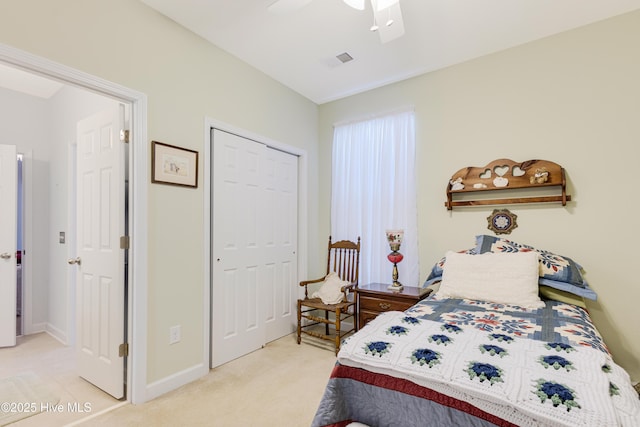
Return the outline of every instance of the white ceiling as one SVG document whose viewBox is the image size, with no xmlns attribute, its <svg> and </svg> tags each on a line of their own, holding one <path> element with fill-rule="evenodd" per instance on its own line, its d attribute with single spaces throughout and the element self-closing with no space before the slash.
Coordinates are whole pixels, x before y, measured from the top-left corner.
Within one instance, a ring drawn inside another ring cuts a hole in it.
<svg viewBox="0 0 640 427">
<path fill-rule="evenodd" d="M 353 10 L 341 0 L 315 0 L 300 9 L 282 14 L 269 13 L 266 8 L 276 0 L 140 0 L 146 4 L 197 34 L 318 104 L 324 103 L 535 40 L 640 8 L 639 0 L 400 0 L 406 35 L 382 45 L 377 34 L 369 31 L 373 17 L 370 3 L 364 11 Z M 342 64 L 335 56 L 348 52 L 355 60 Z"/>
</svg>

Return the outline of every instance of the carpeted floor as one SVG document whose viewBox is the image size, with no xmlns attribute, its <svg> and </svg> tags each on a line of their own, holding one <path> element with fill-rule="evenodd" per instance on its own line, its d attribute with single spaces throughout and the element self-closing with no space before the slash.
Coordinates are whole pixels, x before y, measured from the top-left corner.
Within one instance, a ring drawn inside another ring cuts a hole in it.
<svg viewBox="0 0 640 427">
<path fill-rule="evenodd" d="M 39 413 L 17 420 L 10 427 L 19 427 L 64 426 L 87 417 L 87 412 L 82 412 L 88 402 L 91 406 L 91 413 L 96 413 L 122 403 L 79 377 L 75 370 L 75 352 L 73 348 L 65 346 L 46 333 L 18 337 L 16 347 L 0 348 L 0 383 L 3 379 L 9 387 L 0 388 L 0 393 L 5 394 L 9 388 L 17 387 L 30 396 L 18 401 L 11 400 L 6 402 L 13 404 L 18 412 L 32 409 L 16 406 L 20 403 L 35 403 Z M 57 404 L 48 406 L 49 398 Z M 0 426 L 5 422 L 0 417 Z"/>
<path fill-rule="evenodd" d="M 40 413 L 58 405 L 60 398 L 47 383 L 35 373 L 31 371 L 26 371 L 21 373 L 0 379 L 0 403 L 2 407 L 0 411 L 0 426 L 4 426 Z"/>
<path fill-rule="evenodd" d="M 289 335 L 266 345 L 261 349 L 212 370 L 205 377 L 142 405 L 126 405 L 86 421 L 83 426 L 192 426 L 266 426 L 293 427 L 310 425 L 323 393 L 336 359 L 332 349 L 308 339 L 298 346 L 294 335 Z"/>
<path fill-rule="evenodd" d="M 46 333 L 19 337 L 17 347 L 0 349 L 0 379 L 30 372 L 41 380 L 37 383 L 50 391 L 63 410 L 59 412 L 47 411 L 16 421 L 10 427 L 105 426 L 244 426 L 308 426 L 313 418 L 336 360 L 333 349 L 327 342 L 307 338 L 298 346 L 294 335 L 289 335 L 268 344 L 264 348 L 211 370 L 207 376 L 144 404 L 136 405 L 118 401 L 77 376 L 75 372 L 74 350 L 64 346 Z M 77 411 L 87 403 L 91 405 L 90 412 Z"/>
</svg>

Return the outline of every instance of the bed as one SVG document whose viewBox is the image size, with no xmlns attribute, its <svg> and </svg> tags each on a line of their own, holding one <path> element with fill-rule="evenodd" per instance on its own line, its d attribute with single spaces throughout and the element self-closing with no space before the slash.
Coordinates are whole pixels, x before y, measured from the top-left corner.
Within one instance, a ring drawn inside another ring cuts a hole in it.
<svg viewBox="0 0 640 427">
<path fill-rule="evenodd" d="M 467 250 L 447 253 L 434 267 L 425 284 L 440 284 L 438 291 L 404 312 L 385 312 L 344 342 L 313 421 L 313 427 L 358 425 L 377 426 L 576 426 L 640 426 L 640 402 L 627 373 L 616 364 L 581 301 L 596 297 L 582 275 L 582 268 L 571 259 L 493 236 L 478 236 L 476 247 Z"/>
</svg>

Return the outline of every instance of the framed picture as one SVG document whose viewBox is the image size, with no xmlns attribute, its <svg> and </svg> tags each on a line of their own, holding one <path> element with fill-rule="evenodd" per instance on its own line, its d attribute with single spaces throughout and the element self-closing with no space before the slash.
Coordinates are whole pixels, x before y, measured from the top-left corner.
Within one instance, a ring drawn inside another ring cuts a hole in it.
<svg viewBox="0 0 640 427">
<path fill-rule="evenodd" d="M 198 152 L 155 141 L 152 141 L 152 183 L 156 183 L 192 187 L 197 188 L 198 166 Z"/>
</svg>

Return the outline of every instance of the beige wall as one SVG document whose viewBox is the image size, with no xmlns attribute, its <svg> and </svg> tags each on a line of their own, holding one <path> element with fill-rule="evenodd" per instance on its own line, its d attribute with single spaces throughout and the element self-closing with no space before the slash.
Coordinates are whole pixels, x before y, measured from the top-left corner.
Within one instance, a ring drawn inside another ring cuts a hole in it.
<svg viewBox="0 0 640 427">
<path fill-rule="evenodd" d="M 508 238 L 571 257 L 585 267 L 588 281 L 599 296 L 598 301 L 587 306 L 618 363 L 625 367 L 635 381 L 640 381 L 640 309 L 640 288 L 635 270 L 639 232 L 637 218 L 640 207 L 636 187 L 640 149 L 640 11 L 619 17 L 348 98 L 320 106 L 320 204 L 321 234 L 329 232 L 329 215 L 332 124 L 401 106 L 414 105 L 416 114 L 420 261 L 421 281 L 426 278 L 433 264 L 449 249 L 472 248 L 476 234 L 492 234 L 487 228 L 487 217 L 494 207 L 448 210 L 444 207 L 446 184 L 453 173 L 466 166 L 483 166 L 496 159 L 508 158 L 518 161 L 541 159 L 555 161 L 566 168 L 572 200 L 568 205 L 514 205 L 507 207 L 518 216 L 518 226 Z"/>
<path fill-rule="evenodd" d="M 307 150 L 309 157 L 308 200 L 309 224 L 315 224 L 317 193 L 317 106 L 313 103 L 172 22 L 136 0 L 0 0 L 0 42 L 69 66 L 146 94 L 148 98 L 148 142 L 155 140 L 196 150 L 201 153 L 199 183 L 203 178 L 202 157 L 204 141 L 204 118 L 208 117 L 288 145 Z M 148 191 L 148 339 L 147 382 L 153 383 L 202 363 L 203 347 L 203 306 L 204 262 L 202 251 L 204 243 L 203 186 L 193 189 L 149 184 Z M 169 326 L 181 324 L 182 338 L 181 343 L 168 346 Z M 309 237 L 310 254 L 314 253 L 319 244 L 312 233 Z"/>
</svg>

